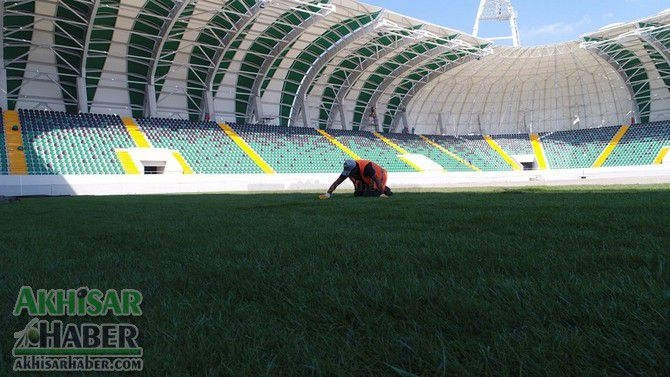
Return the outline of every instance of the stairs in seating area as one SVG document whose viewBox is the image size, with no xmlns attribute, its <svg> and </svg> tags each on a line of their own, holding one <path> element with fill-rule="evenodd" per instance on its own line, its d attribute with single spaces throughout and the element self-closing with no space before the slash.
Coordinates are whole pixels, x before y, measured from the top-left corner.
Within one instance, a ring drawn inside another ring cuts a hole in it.
<svg viewBox="0 0 670 377">
<path fill-rule="evenodd" d="M 28 175 L 28 169 L 24 150 L 21 126 L 18 113 L 17 111 L 5 111 L 3 114 L 3 124 L 6 146 L 8 162 L 8 170 L 10 175 Z"/>
<path fill-rule="evenodd" d="M 132 117 L 123 117 L 122 121 L 128 132 L 128 133 L 135 143 L 137 147 L 142 148 L 152 148 L 151 144 L 144 133 L 139 127 Z"/>
</svg>

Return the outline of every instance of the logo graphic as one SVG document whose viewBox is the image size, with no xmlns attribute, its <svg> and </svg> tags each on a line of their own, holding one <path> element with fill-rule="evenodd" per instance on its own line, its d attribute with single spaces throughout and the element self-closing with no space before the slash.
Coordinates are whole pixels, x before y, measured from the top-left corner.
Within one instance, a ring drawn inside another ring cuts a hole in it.
<svg viewBox="0 0 670 377">
<path fill-rule="evenodd" d="M 111 315 L 121 319 L 125 317 L 137 317 L 142 315 L 141 304 L 143 297 L 139 291 L 132 289 L 126 289 L 119 291 L 112 289 L 105 291 L 83 287 L 76 289 L 42 289 L 34 290 L 28 286 L 22 286 L 19 292 L 13 313 L 16 317 L 26 313 L 30 318 L 25 327 L 14 334 L 15 342 L 12 352 L 14 359 L 13 370 L 19 371 L 141 371 L 143 367 L 143 349 L 138 344 L 139 330 L 134 324 L 117 322 L 109 323 L 72 323 L 50 317 L 94 317 Z"/>
</svg>

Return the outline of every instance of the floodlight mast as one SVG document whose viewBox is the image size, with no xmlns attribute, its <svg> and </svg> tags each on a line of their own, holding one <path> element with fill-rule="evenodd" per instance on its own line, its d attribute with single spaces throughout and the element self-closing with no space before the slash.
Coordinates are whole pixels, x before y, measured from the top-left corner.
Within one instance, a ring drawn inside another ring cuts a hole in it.
<svg viewBox="0 0 670 377">
<path fill-rule="evenodd" d="M 478 10 L 473 29 L 473 36 L 478 38 L 480 22 L 483 21 L 509 21 L 511 35 L 507 36 L 488 38 L 484 38 L 491 40 L 501 40 L 506 39 L 512 41 L 514 47 L 521 47 L 518 29 L 518 16 L 516 11 L 513 7 L 510 0 L 480 0 L 480 4 Z"/>
</svg>

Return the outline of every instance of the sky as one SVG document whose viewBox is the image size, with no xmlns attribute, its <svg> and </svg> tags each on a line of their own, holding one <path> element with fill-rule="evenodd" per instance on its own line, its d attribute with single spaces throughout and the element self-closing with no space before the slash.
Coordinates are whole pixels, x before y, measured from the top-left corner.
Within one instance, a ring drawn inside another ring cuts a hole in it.
<svg viewBox="0 0 670 377">
<path fill-rule="evenodd" d="M 522 46 L 534 46 L 561 43 L 578 39 L 580 35 L 596 31 L 602 27 L 617 22 L 628 22 L 652 16 L 670 7 L 670 1 L 665 0 L 512 0 L 512 4 L 517 11 L 520 36 Z M 471 34 L 479 3 L 479 0 L 359 0 L 361 2 L 382 7 L 398 13 L 446 27 L 463 31 Z M 510 34 L 508 25 L 489 21 L 480 25 L 480 37 L 493 37 Z M 497 44 L 507 44 L 504 40 Z"/>
</svg>

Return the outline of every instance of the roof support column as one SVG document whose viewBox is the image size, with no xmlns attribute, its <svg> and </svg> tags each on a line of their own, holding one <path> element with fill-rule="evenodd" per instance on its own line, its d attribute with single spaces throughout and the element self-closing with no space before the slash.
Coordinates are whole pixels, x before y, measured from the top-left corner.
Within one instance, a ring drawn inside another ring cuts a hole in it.
<svg viewBox="0 0 670 377">
<path fill-rule="evenodd" d="M 405 111 L 401 111 L 400 116 L 401 124 L 404 129 L 409 129 L 409 125 L 407 117 Z M 398 130 L 400 124 L 399 124 L 394 127 L 389 129 L 390 132 L 393 132 Z"/>
<path fill-rule="evenodd" d="M 341 123 L 341 126 L 343 130 L 347 130 L 348 129 L 346 121 L 346 117 L 344 105 L 341 103 L 337 105 L 338 107 L 339 114 Z"/>
<path fill-rule="evenodd" d="M 88 18 L 89 22 L 86 28 L 86 33 L 82 49 L 81 62 L 79 76 L 76 80 L 77 97 L 78 105 L 78 111 L 81 113 L 88 113 L 88 94 L 86 88 L 87 60 L 88 62 L 92 33 L 95 23 L 95 17 L 99 8 L 101 0 L 94 0 L 90 8 Z"/>
<path fill-rule="evenodd" d="M 307 100 L 305 96 L 296 97 L 294 111 L 293 109 L 295 115 L 302 115 L 303 127 L 310 127 L 310 123 L 308 111 L 308 104 Z M 295 122 L 291 122 L 288 126 L 295 126 Z"/>
<path fill-rule="evenodd" d="M 253 102 L 252 104 L 256 122 L 263 122 L 264 120 L 264 114 L 261 96 L 259 93 L 257 93 L 253 95 Z"/>
<path fill-rule="evenodd" d="M 78 109 L 79 113 L 88 113 L 88 102 L 86 86 L 86 81 L 85 77 L 80 76 L 76 78 L 76 87 L 77 95 Z"/>
<path fill-rule="evenodd" d="M 213 96 L 211 89 L 204 92 L 202 102 L 201 109 L 201 120 L 208 121 L 214 120 L 215 116 L 215 110 Z"/>
<path fill-rule="evenodd" d="M 437 118 L 437 130 L 436 128 L 437 133 L 436 134 L 440 135 L 444 134 L 444 127 L 442 113 L 438 113 Z"/>
<path fill-rule="evenodd" d="M 264 123 L 265 117 L 263 110 L 263 102 L 261 102 L 261 94 L 254 94 L 251 99 L 248 108 L 251 112 L 251 117 L 247 119 L 247 123 Z"/>
<path fill-rule="evenodd" d="M 326 123 L 325 128 L 327 129 L 332 128 L 337 115 L 339 115 L 341 123 L 341 130 L 347 130 L 348 128 L 346 122 L 345 108 L 344 108 L 343 104 L 339 103 L 334 103 L 331 111 L 333 115 L 329 115 L 329 122 Z"/>
<path fill-rule="evenodd" d="M 144 117 L 156 117 L 157 113 L 156 91 L 153 83 L 147 83 L 145 91 Z"/>
<path fill-rule="evenodd" d="M 303 108 L 302 115 L 304 126 L 305 127 L 310 127 L 309 108 L 309 103 L 306 97 L 301 101 L 303 102 L 302 107 Z"/>
</svg>

